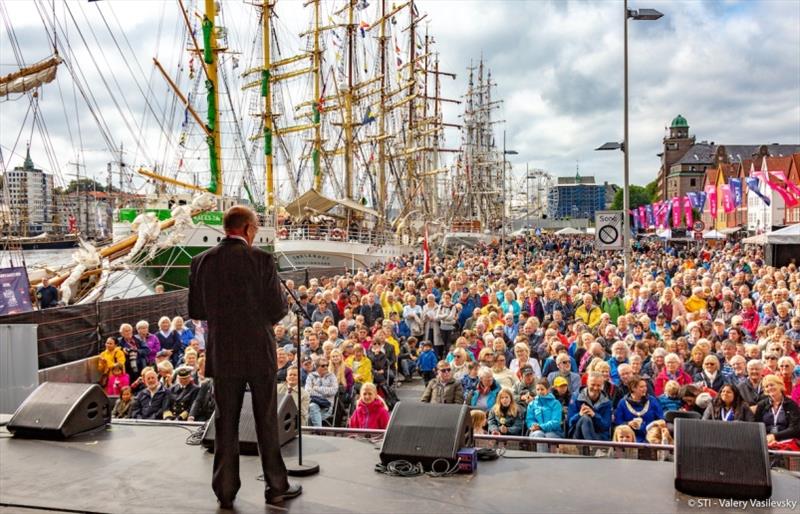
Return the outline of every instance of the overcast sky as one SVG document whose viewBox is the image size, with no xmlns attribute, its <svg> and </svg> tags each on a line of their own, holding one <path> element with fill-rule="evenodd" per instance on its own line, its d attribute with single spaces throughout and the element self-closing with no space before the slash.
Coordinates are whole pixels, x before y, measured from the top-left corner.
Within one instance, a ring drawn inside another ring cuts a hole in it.
<svg viewBox="0 0 800 514">
<path fill-rule="evenodd" d="M 459 98 L 466 89 L 466 66 L 483 56 L 498 86 L 495 97 L 505 101 L 495 118 L 507 120 L 496 133 L 499 142 L 505 129 L 508 149 L 519 152 L 509 158 L 520 178 L 527 163 L 556 175 L 574 175 L 577 163 L 582 174 L 617 183 L 622 182 L 622 155 L 618 152 L 597 152 L 592 150 L 605 142 L 623 139 L 623 6 L 622 1 L 416 0 L 437 43 L 442 69 L 459 74 L 456 81 L 444 80 L 444 97 Z M 665 14 L 659 21 L 629 21 L 631 182 L 643 184 L 656 178 L 664 129 L 677 113 L 686 117 L 697 139 L 733 144 L 800 143 L 800 0 L 734 1 L 631 1 L 628 8 L 654 7 Z M 80 111 L 80 134 L 74 118 L 61 104 L 73 104 L 69 75 L 61 70 L 59 86 L 44 89 L 41 113 L 48 118 L 48 129 L 61 169 L 76 158 L 76 141 L 81 140 L 89 174 L 104 170 L 109 154 L 88 112 Z M 156 54 L 167 64 L 175 52 L 151 47 L 176 26 L 160 22 L 163 12 L 177 13 L 176 1 L 140 0 L 136 2 L 111 1 L 117 22 L 137 53 L 138 64 L 146 76 L 152 73 L 151 57 Z M 30 0 L 5 0 L 5 12 L 11 20 L 26 64 L 48 56 L 48 44 L 36 5 Z M 0 142 L 7 167 L 20 164 L 30 132 L 30 118 L 11 158 L 28 105 L 25 99 L 0 102 Z M 141 152 L 126 134 L 137 129 L 136 120 L 122 120 L 109 95 L 97 94 L 97 99 L 113 134 L 131 150 L 130 159 L 158 158 L 159 148 Z M 10 73 L 16 65 L 5 22 L 0 27 L 0 74 Z M 86 12 L 83 26 L 92 26 L 101 40 L 105 28 L 92 17 L 97 5 L 72 0 L 73 13 Z M 300 0 L 278 0 L 277 7 L 287 25 L 302 14 Z M 51 168 L 34 134 L 34 161 L 44 169 Z M 459 146 L 458 133 L 448 133 L 448 147 Z M 457 123 L 458 108 L 449 107 L 450 122 Z M 108 52 L 106 67 L 121 66 Z M 134 101 L 131 93 L 116 102 Z M 234 9 L 250 8 L 235 0 Z M 87 29 L 84 35 L 90 43 L 93 36 Z M 132 92 L 136 85 L 122 85 Z M 58 7 L 57 17 L 66 15 Z"/>
</svg>

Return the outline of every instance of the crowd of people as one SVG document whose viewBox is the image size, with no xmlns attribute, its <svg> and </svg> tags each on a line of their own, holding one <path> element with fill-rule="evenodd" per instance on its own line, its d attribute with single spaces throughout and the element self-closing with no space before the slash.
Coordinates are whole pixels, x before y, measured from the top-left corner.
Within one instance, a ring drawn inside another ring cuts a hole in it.
<svg viewBox="0 0 800 514">
<path fill-rule="evenodd" d="M 529 235 L 500 246 L 495 244 L 432 256 L 430 271 L 419 257 L 398 258 L 357 274 L 311 280 L 307 286 L 286 282 L 295 292 L 306 316 L 292 310 L 275 329 L 281 393 L 301 392 L 301 409 L 304 425 L 343 424 L 358 428 L 385 428 L 399 386 L 423 378 L 422 402 L 469 404 L 475 432 L 540 437 L 670 443 L 673 417 L 696 416 L 714 420 L 765 423 L 769 447 L 797 450 L 800 434 L 800 272 L 795 264 L 778 269 L 766 266 L 760 249 L 731 243 L 718 248 L 666 250 L 662 243 L 638 243 L 625 281 L 620 254 L 596 251 L 590 238 Z M 152 335 L 146 322 L 121 326 L 119 338 L 108 340 L 100 361 L 108 393 L 121 396 L 115 414 L 133 417 L 204 420 L 213 413 L 212 385 L 203 376 L 202 323 L 163 318 Z"/>
</svg>

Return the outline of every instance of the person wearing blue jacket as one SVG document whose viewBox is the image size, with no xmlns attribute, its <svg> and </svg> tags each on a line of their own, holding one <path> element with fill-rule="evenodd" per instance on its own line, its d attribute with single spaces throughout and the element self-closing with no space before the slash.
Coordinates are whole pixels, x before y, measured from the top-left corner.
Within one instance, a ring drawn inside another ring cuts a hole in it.
<svg viewBox="0 0 800 514">
<path fill-rule="evenodd" d="M 426 385 L 435 375 L 435 371 L 438 361 L 436 354 L 432 349 L 432 345 L 430 341 L 423 341 L 422 346 L 423 350 L 419 355 L 417 361 L 417 365 L 424 382 Z"/>
<path fill-rule="evenodd" d="M 620 384 L 620 376 L 617 368 L 622 364 L 628 363 L 628 359 L 629 349 L 625 341 L 616 341 L 611 347 L 612 356 L 607 359 L 607 361 L 610 367 L 610 379 L 614 385 L 619 386 Z"/>
<path fill-rule="evenodd" d="M 604 376 L 599 372 L 590 372 L 587 382 L 587 386 L 574 395 L 570 402 L 567 415 L 569 436 L 573 439 L 588 440 L 610 440 L 612 401 L 603 391 L 604 383 Z"/>
<path fill-rule="evenodd" d="M 646 433 L 648 428 L 653 422 L 664 418 L 659 400 L 655 397 L 647 394 L 647 382 L 642 378 L 637 376 L 631 379 L 628 385 L 630 393 L 618 404 L 615 414 L 615 425 L 629 425 L 635 434 L 637 442 L 646 442 Z"/>
<path fill-rule="evenodd" d="M 164 419 L 164 412 L 168 408 L 171 398 L 169 391 L 159 382 L 157 373 L 151 369 L 147 369 L 142 376 L 146 387 L 139 392 L 136 396 L 131 409 L 131 419 L 142 419 L 159 420 Z"/>
<path fill-rule="evenodd" d="M 547 379 L 541 378 L 535 386 L 536 396 L 532 402 L 527 406 L 526 423 L 530 437 L 539 438 L 563 438 L 562 419 L 562 407 L 561 402 L 554 397 L 550 392 L 550 385 Z M 548 444 L 539 443 L 537 446 L 537 452 L 548 452 Z"/>
<path fill-rule="evenodd" d="M 494 405 L 496 401 L 497 395 L 501 388 L 494 378 L 491 369 L 484 367 L 479 370 L 479 381 L 477 387 L 467 399 L 467 404 L 475 408 L 483 411 L 487 413 Z"/>
</svg>

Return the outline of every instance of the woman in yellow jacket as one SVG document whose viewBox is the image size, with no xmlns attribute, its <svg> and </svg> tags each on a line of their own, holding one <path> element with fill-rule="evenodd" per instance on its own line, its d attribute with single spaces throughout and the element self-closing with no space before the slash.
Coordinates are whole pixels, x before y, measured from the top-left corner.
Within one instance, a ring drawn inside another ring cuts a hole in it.
<svg viewBox="0 0 800 514">
<path fill-rule="evenodd" d="M 354 352 L 345 362 L 348 367 L 352 370 L 353 377 L 355 384 L 372 383 L 373 381 L 371 363 L 370 359 L 365 356 L 364 349 L 361 344 L 356 344 L 354 347 Z"/>
<path fill-rule="evenodd" d="M 101 380 L 104 385 L 107 378 L 115 364 L 119 363 L 124 367 L 126 359 L 125 355 L 121 348 L 118 347 L 114 338 L 110 337 L 105 341 L 105 350 L 99 354 L 98 369 L 102 375 Z"/>
</svg>

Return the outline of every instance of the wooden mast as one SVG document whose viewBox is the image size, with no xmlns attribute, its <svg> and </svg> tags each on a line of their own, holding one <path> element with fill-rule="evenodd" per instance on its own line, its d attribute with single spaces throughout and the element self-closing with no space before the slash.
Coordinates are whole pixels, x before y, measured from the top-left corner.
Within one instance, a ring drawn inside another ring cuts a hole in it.
<svg viewBox="0 0 800 514">
<path fill-rule="evenodd" d="M 320 0 L 314 0 L 314 53 L 313 57 L 314 89 L 314 95 L 312 107 L 312 121 L 314 125 L 314 136 L 312 154 L 312 158 L 314 169 L 314 189 L 320 191 L 322 187 L 322 175 L 320 163 L 322 150 L 321 131 L 321 110 L 322 106 L 321 83 L 321 64 L 320 33 L 320 25 L 321 11 Z"/>
<path fill-rule="evenodd" d="M 264 100 L 264 113 L 263 117 L 264 129 L 263 133 L 264 137 L 265 170 L 266 178 L 266 205 L 267 213 L 274 212 L 275 206 L 275 183 L 273 165 L 272 138 L 273 132 L 272 97 L 270 88 L 271 58 L 271 18 L 272 12 L 270 0 L 263 0 L 262 7 L 262 30 L 263 60 L 261 94 Z"/>
</svg>

